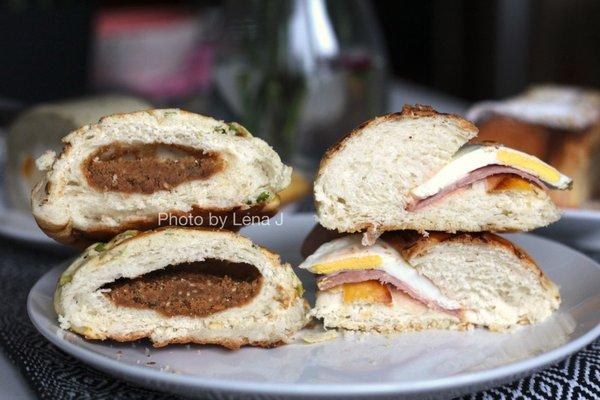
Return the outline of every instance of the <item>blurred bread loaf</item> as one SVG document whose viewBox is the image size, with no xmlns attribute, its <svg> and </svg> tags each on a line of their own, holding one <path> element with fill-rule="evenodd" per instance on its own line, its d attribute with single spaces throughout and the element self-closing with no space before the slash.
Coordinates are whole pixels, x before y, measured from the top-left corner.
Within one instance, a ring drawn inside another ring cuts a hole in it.
<svg viewBox="0 0 600 400">
<path fill-rule="evenodd" d="M 30 212 L 30 192 L 34 185 L 42 179 L 44 174 L 35 169 L 35 159 L 49 149 L 59 153 L 63 146 L 61 138 L 81 126 L 97 122 L 104 115 L 148 109 L 151 105 L 140 99 L 122 95 L 104 95 L 54 103 L 40 104 L 24 112 L 14 121 L 9 130 L 7 140 L 8 161 L 7 166 L 7 178 L 10 200 L 13 206 Z"/>
<path fill-rule="evenodd" d="M 467 118 L 475 122 L 480 130 L 476 141 L 495 141 L 533 155 L 554 166 L 573 179 L 574 183 L 571 191 L 551 191 L 550 196 L 560 207 L 583 207 L 590 206 L 594 199 L 600 198 L 600 91 L 579 89 L 571 87 L 548 85 L 534 86 L 522 95 L 502 101 L 487 101 L 474 105 L 467 114 Z"/>
</svg>

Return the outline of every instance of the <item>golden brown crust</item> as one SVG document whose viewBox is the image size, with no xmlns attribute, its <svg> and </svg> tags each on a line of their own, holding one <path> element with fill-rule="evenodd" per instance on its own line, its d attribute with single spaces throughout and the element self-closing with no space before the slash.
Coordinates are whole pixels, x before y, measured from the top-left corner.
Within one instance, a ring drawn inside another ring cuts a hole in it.
<svg viewBox="0 0 600 400">
<path fill-rule="evenodd" d="M 69 224 L 65 225 L 57 225 L 34 215 L 37 223 L 44 233 L 58 242 L 82 249 L 93 243 L 108 241 L 117 235 L 129 230 L 145 231 L 168 225 L 158 223 L 158 215 L 126 222 L 114 227 L 91 227 L 85 230 L 78 229 Z M 203 224 L 198 227 L 214 227 L 209 224 L 209 215 L 219 217 L 218 222 L 225 221 L 226 225 L 217 227 L 235 231 L 239 230 L 245 221 L 243 217 L 264 217 L 268 218 L 272 217 L 278 212 L 279 201 L 276 196 L 272 201 L 260 204 L 249 208 L 237 207 L 229 210 L 209 209 L 201 208 L 194 205 L 191 211 L 186 212 L 179 210 L 164 211 L 175 218 L 191 216 L 192 222 L 197 217 L 202 217 Z"/>
<path fill-rule="evenodd" d="M 382 239 L 394 246 L 403 256 L 407 260 L 417 257 L 425 253 L 429 249 L 438 244 L 445 242 L 449 242 L 467 244 L 478 244 L 498 246 L 511 252 L 520 259 L 537 267 L 534 260 L 521 248 L 509 241 L 497 235 L 487 232 L 465 233 L 458 233 L 454 234 L 442 232 L 429 232 L 428 236 L 423 236 L 414 231 L 398 231 L 394 232 L 386 232 L 382 237 Z"/>
<path fill-rule="evenodd" d="M 397 225 L 395 224 L 384 224 L 362 223 L 358 223 L 341 233 L 358 233 L 371 231 L 376 232 L 389 232 L 407 230 L 407 228 L 402 224 Z M 522 231 L 514 228 L 510 228 L 490 222 L 481 226 L 479 231 L 499 233 L 517 233 Z M 424 229 L 417 231 L 423 235 L 430 231 Z M 544 191 L 534 186 L 532 191 Z M 460 232 L 457 231 L 450 231 L 449 229 L 447 233 L 455 234 Z"/>
<path fill-rule="evenodd" d="M 392 113 L 376 117 L 361 124 L 326 151 L 321 161 L 317 172 L 317 176 L 321 175 L 324 168 L 328 163 L 330 159 L 334 157 L 336 153 L 342 150 L 352 138 L 361 134 L 367 127 L 389 121 L 395 121 L 407 119 L 413 119 L 425 117 L 440 117 L 452 119 L 458 123 L 463 129 L 477 132 L 477 127 L 471 122 L 458 115 L 454 114 L 440 113 L 435 110 L 430 106 L 417 104 L 413 106 L 405 104 L 400 112 Z"/>
<path fill-rule="evenodd" d="M 189 337 L 184 337 L 178 338 L 169 341 L 161 342 L 154 342 L 153 347 L 157 348 L 164 347 L 170 344 L 188 344 L 211 345 L 216 345 L 224 347 L 230 350 L 236 350 L 243 346 L 249 346 L 265 348 L 273 348 L 281 346 L 285 344 L 285 342 L 281 340 L 271 341 L 261 341 L 239 340 L 237 341 L 229 339 L 200 340 Z"/>
<path fill-rule="evenodd" d="M 226 338 L 218 338 L 207 340 L 200 340 L 190 336 L 185 336 L 166 341 L 158 342 L 153 342 L 153 347 L 158 348 L 164 347 L 171 344 L 188 344 L 211 345 L 215 345 L 224 347 L 230 350 L 236 350 L 244 346 L 250 346 L 266 348 L 274 348 L 285 344 L 283 340 L 265 341 L 252 341 L 246 338 L 242 340 L 234 340 Z M 111 340 L 119 342 L 129 342 L 147 338 L 151 339 L 151 332 L 137 332 L 121 335 L 98 335 L 91 333 L 78 332 L 73 329 L 74 332 L 82 335 L 88 340 Z"/>
<path fill-rule="evenodd" d="M 464 243 L 474 243 L 503 244 L 511 249 L 520 259 L 522 254 L 533 263 L 533 260 L 528 256 L 526 252 L 502 237 L 488 232 L 464 233 L 429 232 L 425 235 L 413 230 L 396 230 L 394 231 L 388 231 L 382 234 L 381 238 L 387 242 L 395 246 L 407 259 L 418 255 L 434 245 L 444 241 L 461 241 Z M 306 237 L 301 248 L 301 256 L 307 257 L 315 252 L 319 246 L 325 243 L 348 234 L 339 232 L 334 230 L 329 230 L 317 224 L 313 228 Z"/>
</svg>

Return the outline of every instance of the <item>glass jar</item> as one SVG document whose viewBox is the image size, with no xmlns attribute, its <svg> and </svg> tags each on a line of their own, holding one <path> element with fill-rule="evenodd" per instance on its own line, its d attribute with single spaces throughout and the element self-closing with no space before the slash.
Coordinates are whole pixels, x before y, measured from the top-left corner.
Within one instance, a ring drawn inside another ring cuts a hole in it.
<svg viewBox="0 0 600 400">
<path fill-rule="evenodd" d="M 326 149 L 362 122 L 385 111 L 386 89 L 386 62 L 377 25 L 368 3 L 358 0 L 262 0 L 264 1 L 228 2 L 225 9 L 225 27 L 223 37 L 219 42 L 218 59 L 215 77 L 215 91 L 229 119 L 239 121 L 255 135 L 263 138 L 276 149 L 285 161 L 309 174 L 313 172 Z"/>
</svg>

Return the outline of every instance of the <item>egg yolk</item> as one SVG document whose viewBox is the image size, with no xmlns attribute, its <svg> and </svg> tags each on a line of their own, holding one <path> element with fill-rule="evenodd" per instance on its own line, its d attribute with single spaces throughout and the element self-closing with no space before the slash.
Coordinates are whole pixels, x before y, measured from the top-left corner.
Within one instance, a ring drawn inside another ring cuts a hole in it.
<svg viewBox="0 0 600 400">
<path fill-rule="evenodd" d="M 377 281 L 371 280 L 357 283 L 349 283 L 343 284 L 343 299 L 344 303 L 350 303 L 358 301 L 363 301 L 371 303 L 375 303 L 392 304 L 392 298 L 389 290 L 387 286 Z"/>
<path fill-rule="evenodd" d="M 349 270 L 372 269 L 379 267 L 383 261 L 379 255 L 367 255 L 369 256 L 347 258 L 329 262 L 315 264 L 310 268 L 313 273 L 320 274 L 330 274 L 342 270 Z"/>
<path fill-rule="evenodd" d="M 560 179 L 560 172 L 554 168 L 538 160 L 508 149 L 500 148 L 497 153 L 497 159 L 506 165 L 512 166 L 521 169 L 532 172 L 543 180 L 552 183 L 558 183 Z"/>
<path fill-rule="evenodd" d="M 487 178 L 487 190 L 491 192 L 496 191 L 511 190 L 530 191 L 534 190 L 534 185 L 526 180 L 521 178 L 503 174 L 503 175 L 492 176 Z"/>
</svg>

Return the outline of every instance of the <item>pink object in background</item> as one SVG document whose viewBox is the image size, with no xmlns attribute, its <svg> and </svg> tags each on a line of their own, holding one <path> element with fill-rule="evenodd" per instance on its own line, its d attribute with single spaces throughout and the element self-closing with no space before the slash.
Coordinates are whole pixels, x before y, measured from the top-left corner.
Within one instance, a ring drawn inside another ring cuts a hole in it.
<svg viewBox="0 0 600 400">
<path fill-rule="evenodd" d="M 206 24 L 201 14 L 180 9 L 160 8 L 129 8 L 105 10 L 97 15 L 95 23 L 95 42 L 93 48 L 92 84 L 96 89 L 125 91 L 135 93 L 157 101 L 185 96 L 195 90 L 207 88 L 211 81 L 213 58 L 213 45 L 206 41 Z"/>
</svg>

